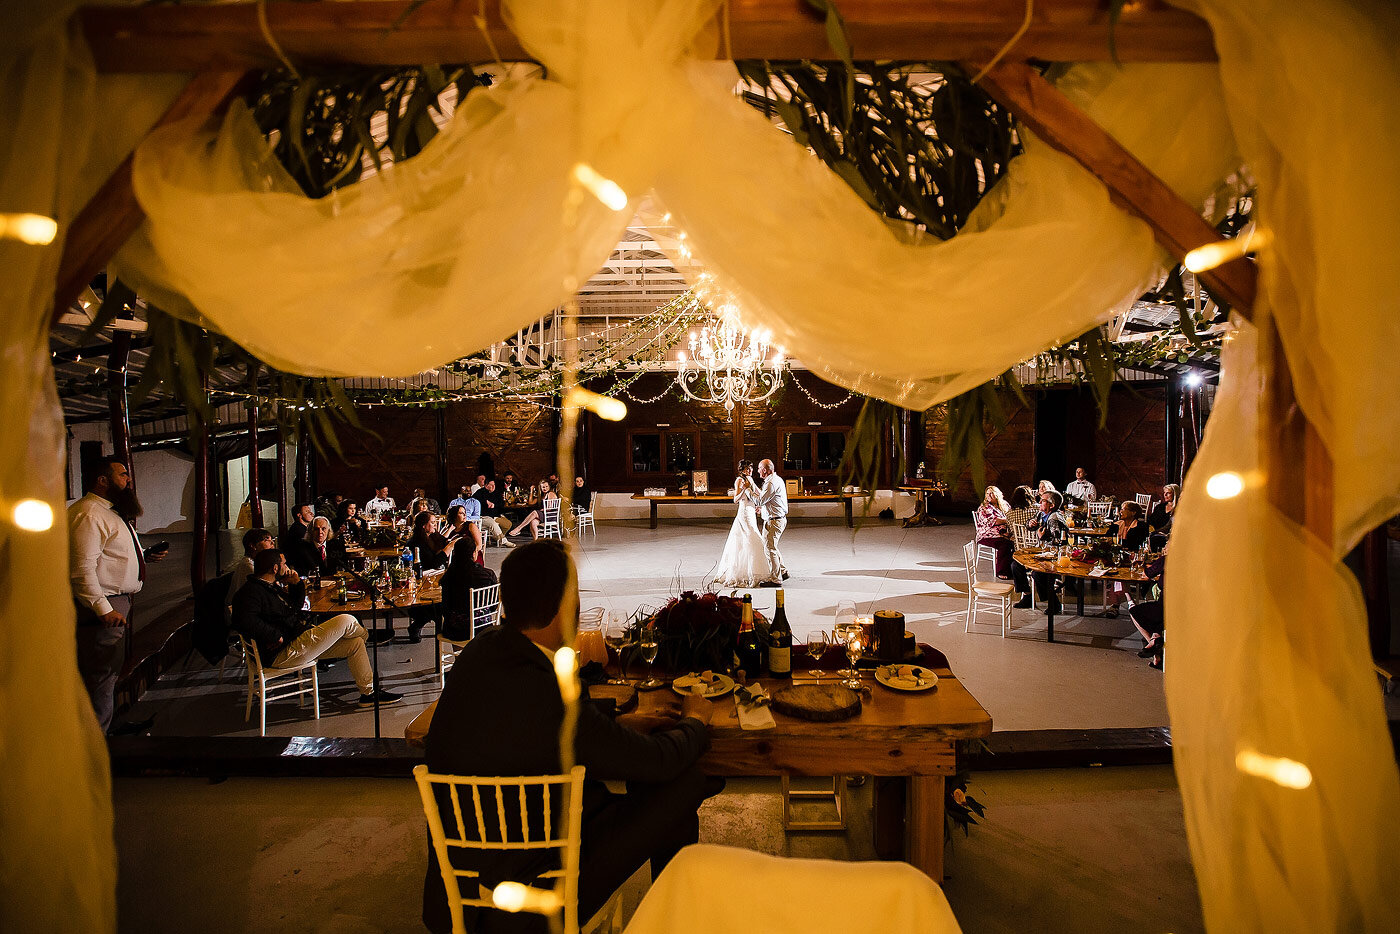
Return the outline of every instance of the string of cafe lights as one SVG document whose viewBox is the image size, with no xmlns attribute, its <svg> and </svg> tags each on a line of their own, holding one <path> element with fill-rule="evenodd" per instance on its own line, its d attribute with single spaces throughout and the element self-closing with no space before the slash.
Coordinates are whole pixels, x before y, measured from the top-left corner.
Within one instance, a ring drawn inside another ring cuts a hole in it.
<svg viewBox="0 0 1400 934">
<path fill-rule="evenodd" d="M 831 410 L 839 408 L 856 396 L 855 391 L 848 391 L 844 397 L 834 403 L 824 403 L 817 399 L 796 377 L 796 371 L 789 371 L 790 380 L 803 394 L 806 398 L 820 409 Z"/>
</svg>

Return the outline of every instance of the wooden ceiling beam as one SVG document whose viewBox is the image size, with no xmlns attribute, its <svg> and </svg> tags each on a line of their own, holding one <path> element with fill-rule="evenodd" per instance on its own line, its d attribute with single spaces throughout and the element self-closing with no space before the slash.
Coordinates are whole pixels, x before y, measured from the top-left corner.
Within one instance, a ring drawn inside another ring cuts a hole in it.
<svg viewBox="0 0 1400 934">
<path fill-rule="evenodd" d="M 75 218 L 65 236 L 56 283 L 52 321 L 56 323 L 94 278 L 146 218 L 132 189 L 132 156 L 128 155 Z M 226 105 L 240 88 L 245 77 L 242 71 L 201 71 L 183 89 L 157 123 L 157 128 L 190 117 L 211 115 Z"/>
<path fill-rule="evenodd" d="M 1179 263 L 1189 250 L 1222 239 L 1197 211 L 1031 66 L 1010 61 L 993 67 L 982 80 L 982 87 L 1046 142 L 1075 159 L 1105 184 L 1114 203 L 1148 224 L 1157 240 Z M 1247 318 L 1251 314 L 1257 290 L 1257 271 L 1252 261 L 1240 259 L 1198 274 L 1210 292 Z M 975 64 L 964 64 L 972 74 L 979 70 Z"/>
<path fill-rule="evenodd" d="M 497 51 L 505 61 L 531 58 L 502 21 L 499 0 L 351 0 L 322 2 L 270 2 L 266 8 L 270 32 L 294 64 L 385 65 L 492 61 Z M 280 67 L 280 60 L 264 36 L 254 3 L 197 4 L 83 7 L 77 14 L 100 72 L 191 72 L 211 69 L 248 70 Z M 1022 26 L 1026 9 L 1025 0 L 843 0 L 839 3 L 857 60 L 990 61 Z M 719 57 L 780 60 L 833 58 L 822 17 L 803 0 L 730 0 L 728 5 L 730 48 L 717 48 Z M 1035 0 L 1031 24 L 1010 53 L 1016 60 L 1085 61 L 1109 59 L 1109 0 Z M 1113 33 L 1119 61 L 1213 61 L 1216 57 L 1211 31 L 1202 19 L 1157 0 L 1139 0 L 1125 8 Z M 484 12 L 484 31 L 475 21 Z"/>
</svg>

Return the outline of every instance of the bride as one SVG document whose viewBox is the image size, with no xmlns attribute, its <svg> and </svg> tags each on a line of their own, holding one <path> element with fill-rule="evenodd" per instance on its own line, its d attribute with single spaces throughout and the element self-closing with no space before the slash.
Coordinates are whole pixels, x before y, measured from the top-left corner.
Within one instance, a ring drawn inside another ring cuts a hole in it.
<svg viewBox="0 0 1400 934">
<path fill-rule="evenodd" d="M 738 475 L 734 483 L 737 512 L 717 568 L 715 581 L 723 586 L 736 587 L 748 587 L 757 586 L 772 575 L 763 537 L 759 528 L 752 499 L 757 493 L 752 476 L 753 469 L 751 461 L 741 460 L 738 465 Z"/>
</svg>

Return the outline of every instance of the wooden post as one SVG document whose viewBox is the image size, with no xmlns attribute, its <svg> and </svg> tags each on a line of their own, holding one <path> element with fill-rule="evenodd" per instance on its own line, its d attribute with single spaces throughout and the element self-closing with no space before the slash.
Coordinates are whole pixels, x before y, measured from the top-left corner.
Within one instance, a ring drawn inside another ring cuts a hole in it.
<svg viewBox="0 0 1400 934">
<path fill-rule="evenodd" d="M 451 498 L 449 486 L 448 466 L 448 454 L 446 420 L 446 411 L 445 406 L 439 405 L 436 409 L 436 418 L 435 425 L 436 435 L 437 479 L 439 490 L 439 503 L 445 508 Z"/>
<path fill-rule="evenodd" d="M 127 386 L 127 366 L 132 339 L 131 332 L 119 331 L 113 337 L 108 362 L 108 387 L 110 424 L 113 447 L 113 455 L 120 458 L 134 478 L 131 452 Z"/>
<path fill-rule="evenodd" d="M 297 442 L 296 463 L 295 494 L 296 502 L 311 502 L 310 466 L 310 444 L 308 432 L 303 426 L 299 431 Z"/>
<path fill-rule="evenodd" d="M 285 438 L 279 430 L 276 443 L 277 475 L 277 501 L 279 518 L 286 524 L 285 519 L 288 514 L 289 505 L 287 501 L 286 491 L 287 487 L 287 466 Z"/>
<path fill-rule="evenodd" d="M 248 406 L 248 439 L 250 444 L 248 474 L 250 513 L 253 527 L 264 527 L 264 521 L 261 504 L 261 496 L 259 484 L 258 455 L 259 448 L 258 439 L 258 421 L 259 413 L 256 401 L 250 400 Z"/>
<path fill-rule="evenodd" d="M 901 439 L 904 450 L 905 463 L 902 480 L 906 483 L 912 479 L 919 463 L 924 460 L 924 421 L 922 412 L 901 409 Z"/>
<path fill-rule="evenodd" d="M 206 424 L 201 426 L 196 439 L 194 453 L 194 499 L 193 534 L 190 569 L 192 592 L 196 594 L 206 581 L 210 510 L 209 462 L 210 458 L 209 428 Z M 208 387 L 208 376 L 206 372 L 204 379 L 206 395 Z"/>
<path fill-rule="evenodd" d="M 1391 619 L 1390 612 L 1390 593 L 1387 567 L 1388 539 L 1385 524 L 1368 532 L 1362 543 L 1362 563 L 1364 572 L 1361 580 L 1368 618 L 1371 650 L 1374 657 L 1383 658 L 1390 656 Z"/>
</svg>

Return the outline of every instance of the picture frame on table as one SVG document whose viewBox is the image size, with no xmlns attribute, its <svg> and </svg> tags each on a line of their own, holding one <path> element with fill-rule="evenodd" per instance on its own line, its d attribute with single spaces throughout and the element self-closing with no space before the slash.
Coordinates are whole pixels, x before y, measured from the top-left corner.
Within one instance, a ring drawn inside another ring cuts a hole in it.
<svg viewBox="0 0 1400 934">
<path fill-rule="evenodd" d="M 708 470 L 691 470 L 691 487 L 692 495 L 704 495 L 708 493 Z"/>
<path fill-rule="evenodd" d="M 786 491 L 788 495 L 800 495 L 802 492 L 802 482 L 800 478 L 790 478 L 785 480 Z"/>
</svg>

